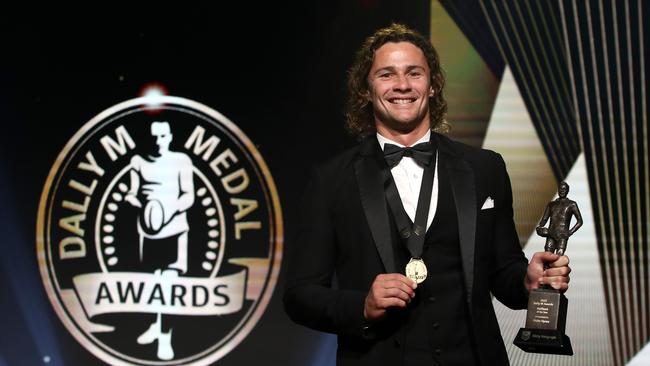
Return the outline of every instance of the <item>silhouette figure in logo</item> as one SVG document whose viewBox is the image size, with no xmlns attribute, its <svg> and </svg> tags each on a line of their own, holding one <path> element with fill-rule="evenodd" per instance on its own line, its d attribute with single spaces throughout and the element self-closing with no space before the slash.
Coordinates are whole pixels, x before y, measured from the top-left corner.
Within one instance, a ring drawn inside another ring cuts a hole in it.
<svg viewBox="0 0 650 366">
<path fill-rule="evenodd" d="M 164 268 L 158 268 L 154 273 L 165 276 L 171 274 L 164 269 L 172 269 L 182 273 L 187 273 L 188 236 L 189 228 L 186 212 L 194 203 L 193 165 L 190 158 L 185 154 L 168 150 L 173 137 L 168 122 L 152 122 L 151 127 L 151 134 L 157 146 L 158 154 L 146 158 L 136 155 L 131 158 L 130 189 L 124 199 L 132 205 L 141 209 L 137 224 L 139 239 L 139 251 L 140 261 L 143 261 L 143 249 L 145 241 L 153 241 L 177 236 L 177 260 Z M 171 342 L 171 328 L 164 333 L 160 312 L 155 322 L 136 340 L 140 344 L 148 344 L 158 340 L 157 357 L 166 361 L 174 358 Z"/>
<path fill-rule="evenodd" d="M 538 235 L 546 238 L 545 251 L 555 253 L 559 255 L 564 255 L 569 237 L 582 226 L 583 222 L 577 203 L 567 198 L 570 186 L 565 182 L 560 182 L 558 189 L 558 198 L 548 203 L 542 218 L 539 223 L 536 229 Z M 569 227 L 572 216 L 576 217 L 576 223 L 570 230 Z M 550 223 L 548 228 L 544 227 L 550 218 Z"/>
</svg>

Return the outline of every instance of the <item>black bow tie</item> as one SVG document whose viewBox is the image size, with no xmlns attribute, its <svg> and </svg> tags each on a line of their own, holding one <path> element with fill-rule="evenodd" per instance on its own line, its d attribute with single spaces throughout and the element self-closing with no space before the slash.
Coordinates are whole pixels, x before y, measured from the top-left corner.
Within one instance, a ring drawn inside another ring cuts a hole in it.
<svg viewBox="0 0 650 366">
<path fill-rule="evenodd" d="M 403 157 L 411 157 L 419 163 L 419 164 L 427 166 L 430 164 L 434 150 L 432 144 L 429 142 L 423 142 L 410 147 L 401 147 L 387 143 L 384 144 L 384 158 L 391 169 L 398 164 Z"/>
</svg>

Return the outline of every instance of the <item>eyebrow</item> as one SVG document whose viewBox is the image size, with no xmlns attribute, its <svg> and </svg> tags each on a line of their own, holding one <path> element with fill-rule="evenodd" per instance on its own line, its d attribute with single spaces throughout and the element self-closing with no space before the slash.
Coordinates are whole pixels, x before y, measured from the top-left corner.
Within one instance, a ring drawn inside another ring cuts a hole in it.
<svg viewBox="0 0 650 366">
<path fill-rule="evenodd" d="M 390 65 L 376 70 L 373 74 L 374 75 L 384 71 L 396 71 L 397 67 L 393 65 Z M 405 68 L 407 72 L 412 70 L 417 69 L 425 70 L 425 67 L 418 65 L 409 65 Z"/>
</svg>

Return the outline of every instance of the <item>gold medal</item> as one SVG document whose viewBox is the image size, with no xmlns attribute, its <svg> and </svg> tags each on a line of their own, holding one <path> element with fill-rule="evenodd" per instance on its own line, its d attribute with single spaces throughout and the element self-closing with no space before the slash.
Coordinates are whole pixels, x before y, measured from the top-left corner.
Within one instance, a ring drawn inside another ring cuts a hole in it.
<svg viewBox="0 0 650 366">
<path fill-rule="evenodd" d="M 405 272 L 406 276 L 413 280 L 418 284 L 422 283 L 427 277 L 427 268 L 424 262 L 421 258 L 411 258 L 406 267 Z"/>
</svg>

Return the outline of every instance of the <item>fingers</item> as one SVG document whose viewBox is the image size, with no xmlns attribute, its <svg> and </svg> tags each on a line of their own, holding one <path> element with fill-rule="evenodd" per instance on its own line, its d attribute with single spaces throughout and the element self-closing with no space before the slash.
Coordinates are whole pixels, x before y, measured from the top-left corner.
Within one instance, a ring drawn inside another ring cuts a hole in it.
<svg viewBox="0 0 650 366">
<path fill-rule="evenodd" d="M 557 259 L 550 263 L 548 268 L 544 271 L 542 278 L 540 278 L 540 284 L 545 284 L 549 285 L 553 288 L 559 290 L 563 292 L 567 290 L 570 279 L 571 268 L 568 265 L 570 261 L 567 256 L 558 256 Z"/>
<path fill-rule="evenodd" d="M 567 267 L 570 261 L 568 257 L 564 255 L 562 256 L 549 252 L 536 252 L 531 259 L 530 264 L 536 267 L 544 266 L 542 265 L 546 262 L 550 268 Z"/>
<path fill-rule="evenodd" d="M 398 298 L 408 303 L 409 303 L 414 296 L 415 295 L 414 293 L 410 294 L 407 292 L 401 289 L 395 288 L 387 288 L 382 290 L 378 293 L 378 297 L 381 298 Z"/>
<path fill-rule="evenodd" d="M 378 307 L 382 309 L 387 309 L 391 307 L 395 307 L 404 308 L 408 305 L 407 301 L 397 298 L 392 297 L 394 298 L 384 298 L 380 299 L 378 303 Z"/>
<path fill-rule="evenodd" d="M 375 282 L 381 282 L 396 281 L 401 282 L 405 284 L 413 289 L 417 289 L 417 283 L 404 275 L 397 273 L 391 273 L 389 274 L 380 274 L 375 278 Z"/>
<path fill-rule="evenodd" d="M 562 255 L 564 256 L 556 256 L 559 257 L 548 265 L 551 267 L 557 267 L 568 266 L 568 265 L 570 261 L 568 256 Z"/>
<path fill-rule="evenodd" d="M 571 272 L 571 268 L 567 266 L 562 266 L 564 267 L 553 267 L 548 269 L 544 271 L 544 277 L 563 276 L 568 276 Z"/>
<path fill-rule="evenodd" d="M 568 277 L 559 276 L 555 276 L 553 277 L 544 277 L 540 279 L 540 284 L 545 284 L 549 285 L 553 288 L 561 291 L 562 292 L 566 291 L 568 288 L 568 283 L 570 282 L 570 278 L 567 276 Z"/>
<path fill-rule="evenodd" d="M 384 316 L 387 309 L 392 307 L 405 308 L 411 301 L 415 294 L 416 283 L 404 275 L 395 274 L 381 274 L 376 277 L 366 297 L 364 308 L 364 315 L 367 320 L 373 321 L 381 319 Z"/>
<path fill-rule="evenodd" d="M 405 283 L 400 281 L 387 281 L 380 284 L 383 288 L 387 290 L 391 289 L 395 289 L 412 297 L 416 294 L 413 288 Z"/>
<path fill-rule="evenodd" d="M 531 263 L 539 263 L 544 264 L 542 263 L 552 262 L 556 261 L 560 256 L 551 252 L 535 252 L 531 260 Z"/>
<path fill-rule="evenodd" d="M 528 290 L 536 289 L 540 285 L 548 285 L 561 291 L 565 291 L 568 288 L 569 276 L 571 269 L 568 265 L 570 259 L 566 256 L 560 256 L 551 252 L 536 252 L 533 256 L 528 267 L 525 284 Z M 548 264 L 548 268 L 544 269 L 544 263 Z"/>
<path fill-rule="evenodd" d="M 376 298 L 384 298 L 393 297 L 401 299 L 406 302 L 409 302 L 415 295 L 414 289 L 417 285 L 415 282 L 405 276 L 398 274 L 382 274 L 377 276 L 371 288 L 371 291 Z"/>
</svg>

